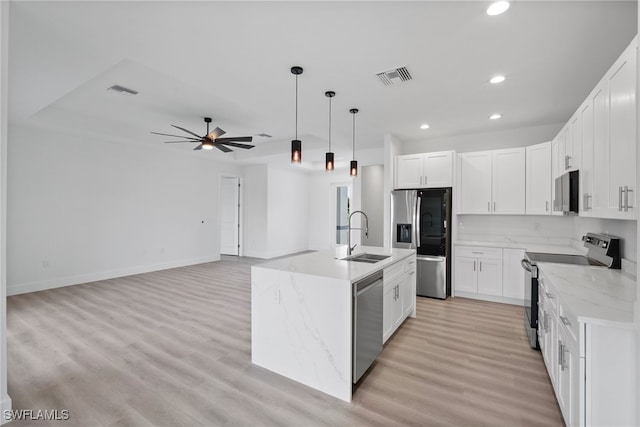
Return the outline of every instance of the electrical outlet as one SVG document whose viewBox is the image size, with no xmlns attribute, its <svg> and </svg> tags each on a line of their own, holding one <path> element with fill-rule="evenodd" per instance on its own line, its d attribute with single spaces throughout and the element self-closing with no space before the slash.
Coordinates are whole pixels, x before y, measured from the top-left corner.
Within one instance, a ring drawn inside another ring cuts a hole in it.
<svg viewBox="0 0 640 427">
<path fill-rule="evenodd" d="M 541 228 L 541 224 L 536 222 L 536 223 L 533 224 L 534 232 L 539 232 Z"/>
<path fill-rule="evenodd" d="M 42 267 L 46 269 L 47 267 L 48 269 L 50 265 L 48 260 L 43 260 L 42 263 Z"/>
</svg>

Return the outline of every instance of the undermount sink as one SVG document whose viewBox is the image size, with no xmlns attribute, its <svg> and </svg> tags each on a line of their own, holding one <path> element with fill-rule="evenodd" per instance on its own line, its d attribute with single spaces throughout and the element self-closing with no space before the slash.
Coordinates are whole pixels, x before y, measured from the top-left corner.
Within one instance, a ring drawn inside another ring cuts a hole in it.
<svg viewBox="0 0 640 427">
<path fill-rule="evenodd" d="M 361 254 L 355 255 L 342 259 L 348 261 L 370 263 L 376 263 L 390 257 L 387 255 L 383 255 L 363 253 Z"/>
</svg>

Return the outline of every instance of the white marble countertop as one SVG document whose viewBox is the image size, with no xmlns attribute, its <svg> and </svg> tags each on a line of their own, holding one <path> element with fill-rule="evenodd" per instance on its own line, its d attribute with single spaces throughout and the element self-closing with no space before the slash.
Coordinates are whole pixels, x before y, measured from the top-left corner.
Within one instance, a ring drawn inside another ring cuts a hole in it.
<svg viewBox="0 0 640 427">
<path fill-rule="evenodd" d="M 515 242 L 477 241 L 456 240 L 453 245 L 462 246 L 496 247 L 505 248 L 512 248 L 523 249 L 529 252 L 564 254 L 578 255 L 583 254 L 579 250 L 567 245 L 559 245 L 539 243 Z"/>
<path fill-rule="evenodd" d="M 332 250 L 319 251 L 280 259 L 256 265 L 254 268 L 262 268 L 325 277 L 353 282 L 361 279 L 369 275 L 416 253 L 415 250 L 394 248 L 390 250 L 378 247 L 357 246 L 351 256 L 363 253 L 390 255 L 387 259 L 374 263 L 355 262 L 342 260 L 346 256 L 346 246 L 344 245 Z"/>
<path fill-rule="evenodd" d="M 619 270 L 601 267 L 548 263 L 536 263 L 542 275 L 553 287 L 559 295 L 559 301 L 578 317 L 579 322 L 606 324 L 617 323 L 621 326 L 634 327 L 634 309 L 636 297 L 636 278 Z"/>
</svg>

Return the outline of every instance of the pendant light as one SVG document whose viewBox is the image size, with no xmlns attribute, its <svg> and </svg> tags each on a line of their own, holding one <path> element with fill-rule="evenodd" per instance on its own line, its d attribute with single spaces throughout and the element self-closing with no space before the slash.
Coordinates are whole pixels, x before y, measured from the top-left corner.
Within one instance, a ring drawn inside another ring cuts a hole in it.
<svg viewBox="0 0 640 427">
<path fill-rule="evenodd" d="M 331 103 L 332 99 L 335 95 L 335 91 L 325 91 L 325 96 L 329 98 L 329 134 L 328 138 L 329 146 L 329 150 L 325 156 L 325 170 L 330 172 L 334 170 L 334 154 L 331 150 Z"/>
<path fill-rule="evenodd" d="M 358 164 L 356 160 L 355 159 L 355 117 L 359 110 L 355 108 L 349 110 L 350 112 L 353 116 L 353 141 L 352 145 L 353 149 L 353 160 L 351 160 L 350 165 L 350 176 L 354 177 L 358 175 Z"/>
<path fill-rule="evenodd" d="M 303 73 L 303 68 L 299 66 L 293 66 L 291 69 L 291 73 L 295 75 L 296 82 L 295 87 L 295 138 L 291 142 L 291 164 L 300 164 L 302 155 L 302 142 L 298 138 L 298 76 Z"/>
</svg>

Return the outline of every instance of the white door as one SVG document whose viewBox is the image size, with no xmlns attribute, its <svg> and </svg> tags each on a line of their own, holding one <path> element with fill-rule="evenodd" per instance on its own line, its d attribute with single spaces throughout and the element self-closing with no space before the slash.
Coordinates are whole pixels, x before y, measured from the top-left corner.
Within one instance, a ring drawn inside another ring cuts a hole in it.
<svg viewBox="0 0 640 427">
<path fill-rule="evenodd" d="M 239 255 L 239 179 L 236 177 L 222 177 L 220 189 L 220 253 L 226 255 Z"/>
<path fill-rule="evenodd" d="M 418 188 L 423 186 L 423 157 L 421 153 L 416 155 L 405 155 L 396 157 L 396 176 L 395 189 L 405 189 Z"/>
<path fill-rule="evenodd" d="M 502 294 L 502 260 L 492 259 L 478 259 L 478 274 L 477 283 L 478 293 L 483 294 L 501 296 Z"/>
<path fill-rule="evenodd" d="M 525 214 L 525 147 L 520 148 L 493 151 L 493 204 L 491 207 L 492 212 L 498 214 Z"/>
<path fill-rule="evenodd" d="M 486 152 L 464 153 L 459 155 L 458 182 L 459 189 L 458 194 L 458 213 L 463 214 L 487 214 L 491 213 L 491 169 L 492 159 L 491 152 Z"/>
<path fill-rule="evenodd" d="M 448 151 L 444 152 L 429 153 L 424 155 L 423 170 L 424 177 L 423 180 L 423 186 L 430 188 L 451 187 L 453 180 L 453 151 Z"/>
<path fill-rule="evenodd" d="M 526 147 L 526 214 L 547 215 L 551 214 L 551 178 L 552 174 L 551 167 L 551 143 L 548 142 Z"/>
</svg>

